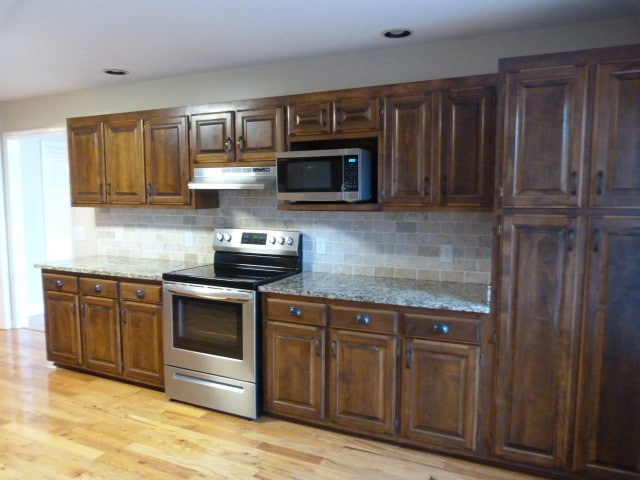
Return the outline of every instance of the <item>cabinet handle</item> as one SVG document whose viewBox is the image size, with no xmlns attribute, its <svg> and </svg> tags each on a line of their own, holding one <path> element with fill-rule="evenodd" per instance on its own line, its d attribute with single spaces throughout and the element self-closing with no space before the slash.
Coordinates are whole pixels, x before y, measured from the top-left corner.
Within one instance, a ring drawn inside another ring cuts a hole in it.
<svg viewBox="0 0 640 480">
<path fill-rule="evenodd" d="M 428 196 L 430 195 L 430 177 L 426 176 L 424 180 L 424 185 L 425 195 Z"/>
<path fill-rule="evenodd" d="M 432 331 L 433 333 L 440 334 L 448 334 L 450 330 L 448 325 L 445 323 L 438 323 L 433 326 Z"/>
<path fill-rule="evenodd" d="M 62 288 L 64 284 L 64 282 L 62 280 L 58 279 L 57 278 L 54 282 L 54 286 L 57 288 Z"/>
<path fill-rule="evenodd" d="M 321 354 L 321 343 L 320 339 L 316 339 L 315 342 L 315 346 L 316 356 L 320 356 Z"/>
<path fill-rule="evenodd" d="M 568 251 L 571 252 L 575 249 L 575 233 L 574 229 L 569 229 L 568 234 Z"/>
<path fill-rule="evenodd" d="M 102 285 L 98 283 L 96 284 L 95 285 L 93 289 L 95 293 L 101 293 L 103 289 Z"/>
<path fill-rule="evenodd" d="M 599 170 L 597 173 L 597 177 L 596 194 L 600 196 L 603 192 L 604 174 L 603 170 Z"/>
<path fill-rule="evenodd" d="M 598 228 L 594 228 L 592 232 L 593 248 L 593 252 L 598 253 L 600 250 L 600 231 Z"/>
<path fill-rule="evenodd" d="M 411 369 L 412 363 L 412 350 L 410 349 L 409 348 L 406 352 L 406 367 L 407 369 Z"/>
<path fill-rule="evenodd" d="M 571 176 L 571 195 L 573 196 L 577 195 L 577 171 L 572 171 Z"/>
<path fill-rule="evenodd" d="M 371 322 L 371 320 L 369 316 L 365 314 L 357 314 L 356 317 L 356 322 L 365 325 L 369 325 Z"/>
<path fill-rule="evenodd" d="M 128 324 L 127 323 L 125 311 L 123 308 L 120 312 L 121 318 L 121 323 L 124 325 Z"/>
<path fill-rule="evenodd" d="M 323 128 L 324 127 L 326 126 L 325 111 L 326 110 L 322 109 L 320 111 L 320 124 Z"/>
<path fill-rule="evenodd" d="M 98 194 L 101 196 L 103 192 L 103 183 L 100 183 L 98 186 Z"/>
<path fill-rule="evenodd" d="M 332 355 L 334 358 L 337 357 L 337 340 L 333 340 L 331 343 L 331 349 Z"/>
<path fill-rule="evenodd" d="M 337 109 L 336 114 L 336 123 L 340 125 L 342 125 L 344 122 L 345 118 L 345 114 L 343 109 Z"/>
<path fill-rule="evenodd" d="M 441 184 L 441 194 L 444 196 L 448 195 L 447 194 L 447 179 L 446 175 L 442 177 Z"/>
<path fill-rule="evenodd" d="M 138 298 L 144 298 L 145 295 L 145 291 L 141 289 L 136 289 L 135 294 Z"/>
<path fill-rule="evenodd" d="M 302 311 L 299 307 L 291 306 L 288 311 L 289 314 L 291 315 L 298 316 L 298 317 L 302 315 Z"/>
<path fill-rule="evenodd" d="M 238 138 L 237 143 L 238 149 L 242 152 L 244 151 L 245 147 L 245 142 L 242 136 Z"/>
<path fill-rule="evenodd" d="M 228 137 L 225 142 L 225 151 L 228 153 L 230 153 L 232 149 L 232 141 L 230 137 Z"/>
<path fill-rule="evenodd" d="M 106 185 L 106 191 L 107 195 L 111 195 L 111 184 L 109 181 Z"/>
</svg>

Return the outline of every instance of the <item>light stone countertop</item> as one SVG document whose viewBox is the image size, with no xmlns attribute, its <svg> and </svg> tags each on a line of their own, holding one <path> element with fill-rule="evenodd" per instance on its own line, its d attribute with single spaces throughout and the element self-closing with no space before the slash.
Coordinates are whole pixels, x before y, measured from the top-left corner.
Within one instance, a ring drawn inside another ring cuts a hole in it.
<svg viewBox="0 0 640 480">
<path fill-rule="evenodd" d="M 488 314 L 490 310 L 488 286 L 484 284 L 477 284 L 415 280 L 351 275 L 342 275 L 312 272 L 305 272 L 271 283 L 258 287 L 261 292 L 296 295 L 334 299 L 371 302 L 381 304 L 406 306 Z"/>
<path fill-rule="evenodd" d="M 198 266 L 191 262 L 138 258 L 134 258 L 111 256 L 89 256 L 60 261 L 44 262 L 36 264 L 35 267 L 47 270 L 53 270 L 77 273 L 120 277 L 161 281 L 163 273 Z"/>
</svg>

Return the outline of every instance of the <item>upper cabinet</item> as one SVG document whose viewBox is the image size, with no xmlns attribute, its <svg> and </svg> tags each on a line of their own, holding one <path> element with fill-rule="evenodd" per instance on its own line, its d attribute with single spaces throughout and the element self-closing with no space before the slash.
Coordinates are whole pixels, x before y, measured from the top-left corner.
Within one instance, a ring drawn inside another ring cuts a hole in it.
<svg viewBox="0 0 640 480">
<path fill-rule="evenodd" d="M 251 108 L 228 111 L 222 111 L 195 113 L 190 116 L 191 127 L 190 136 L 191 162 L 194 167 L 219 166 L 244 164 L 261 165 L 274 163 L 276 152 L 285 150 L 284 119 L 284 107 L 277 107 Z"/>
<path fill-rule="evenodd" d="M 501 156 L 503 160 L 501 185 L 502 205 L 506 207 L 586 207 L 591 206 L 640 207 L 640 144 L 637 140 L 640 122 L 640 50 L 636 47 L 614 48 L 564 54 L 506 59 L 500 61 L 500 70 L 504 80 L 504 118 Z"/>
</svg>

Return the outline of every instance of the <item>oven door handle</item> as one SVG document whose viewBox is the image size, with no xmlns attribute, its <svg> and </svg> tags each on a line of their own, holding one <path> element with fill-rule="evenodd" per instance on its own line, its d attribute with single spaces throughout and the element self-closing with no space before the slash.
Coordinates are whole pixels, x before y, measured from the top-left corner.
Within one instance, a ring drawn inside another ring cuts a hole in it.
<svg viewBox="0 0 640 480">
<path fill-rule="evenodd" d="M 163 288 L 166 292 L 190 297 L 195 298 L 236 302 L 248 302 L 254 300 L 254 294 L 251 292 L 234 292 L 222 290 L 218 290 L 214 288 L 208 287 L 193 286 L 170 285 L 164 284 Z"/>
</svg>

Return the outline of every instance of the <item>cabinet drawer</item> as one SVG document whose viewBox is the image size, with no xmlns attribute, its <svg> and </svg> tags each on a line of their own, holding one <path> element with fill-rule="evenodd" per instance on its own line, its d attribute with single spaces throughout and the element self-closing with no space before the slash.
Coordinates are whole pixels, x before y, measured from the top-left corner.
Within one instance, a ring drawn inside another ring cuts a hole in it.
<svg viewBox="0 0 640 480">
<path fill-rule="evenodd" d="M 120 296 L 121 300 L 137 301 L 139 302 L 161 304 L 161 292 L 162 288 L 161 285 L 155 285 L 136 283 L 121 282 L 120 287 Z"/>
<path fill-rule="evenodd" d="M 50 291 L 57 291 L 71 293 L 78 293 L 78 279 L 76 276 L 55 274 L 51 273 L 45 273 L 43 276 L 43 285 L 45 290 Z"/>
<path fill-rule="evenodd" d="M 393 311 L 366 309 L 361 309 L 349 307 L 330 306 L 330 326 L 335 327 L 352 329 L 364 331 L 381 332 L 396 333 L 398 330 L 398 313 Z"/>
<path fill-rule="evenodd" d="M 280 320 L 291 322 L 312 324 L 317 325 L 326 325 L 326 305 L 322 303 L 302 302 L 293 300 L 271 299 L 267 299 L 267 316 L 269 319 Z"/>
<path fill-rule="evenodd" d="M 476 344 L 479 342 L 480 330 L 480 321 L 473 319 L 455 319 L 443 317 L 434 317 L 415 314 L 404 314 L 404 334 L 413 337 L 421 337 L 436 340 L 471 343 Z"/>
<path fill-rule="evenodd" d="M 118 294 L 118 282 L 113 280 L 94 278 L 80 278 L 80 294 L 110 298 L 117 298 Z"/>
</svg>

